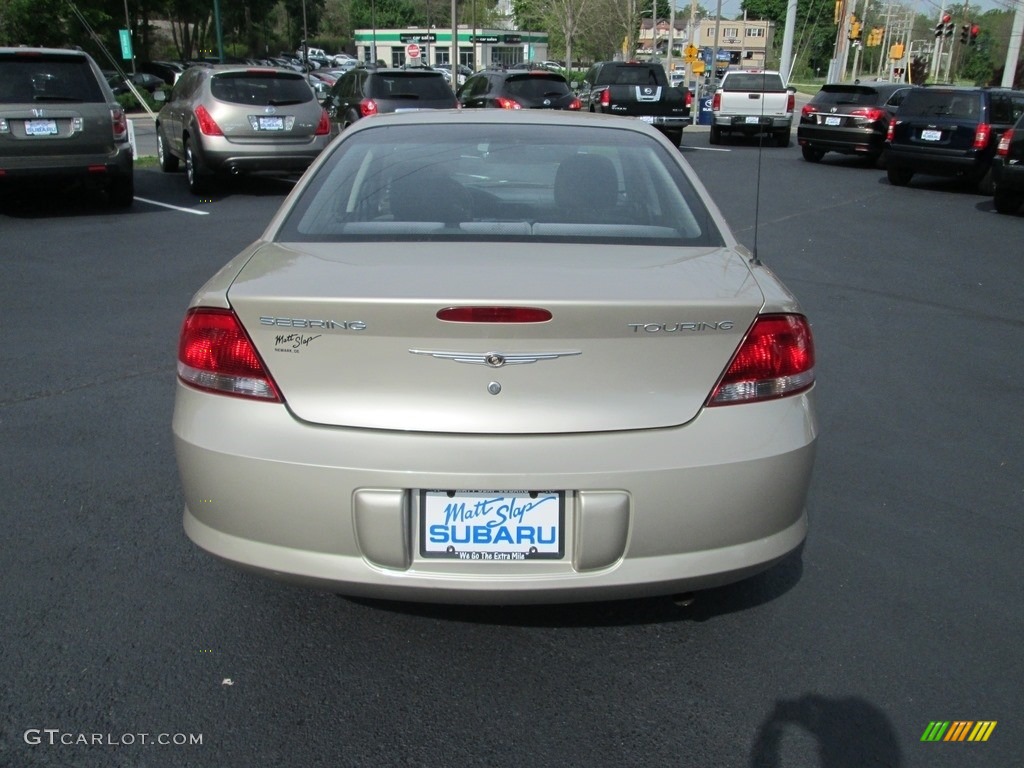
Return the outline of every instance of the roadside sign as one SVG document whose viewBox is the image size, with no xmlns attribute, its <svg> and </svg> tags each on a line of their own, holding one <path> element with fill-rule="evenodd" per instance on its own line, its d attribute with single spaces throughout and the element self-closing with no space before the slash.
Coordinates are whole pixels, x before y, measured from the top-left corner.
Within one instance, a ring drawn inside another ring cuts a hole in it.
<svg viewBox="0 0 1024 768">
<path fill-rule="evenodd" d="M 119 32 L 120 43 L 122 52 L 122 58 L 125 60 L 131 60 L 133 56 L 130 30 L 126 29 L 120 29 Z"/>
<path fill-rule="evenodd" d="M 421 55 L 421 51 L 419 45 L 412 43 L 406 46 L 406 54 L 407 58 L 412 59 L 418 59 Z"/>
</svg>

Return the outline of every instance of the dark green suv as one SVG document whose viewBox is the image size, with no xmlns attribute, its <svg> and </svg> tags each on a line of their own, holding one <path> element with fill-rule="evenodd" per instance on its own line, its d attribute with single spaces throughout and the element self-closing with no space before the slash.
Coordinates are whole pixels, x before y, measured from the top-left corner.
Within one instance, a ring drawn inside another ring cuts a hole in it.
<svg viewBox="0 0 1024 768">
<path fill-rule="evenodd" d="M 0 47 L 0 189 L 18 188 L 31 184 L 48 188 L 55 183 L 84 182 L 86 186 L 99 186 L 107 191 L 110 204 L 117 207 L 131 206 L 134 197 L 133 152 L 130 144 L 127 118 L 94 60 L 82 51 L 61 49 Z"/>
<path fill-rule="evenodd" d="M 991 167 L 1000 136 L 1012 126 L 1024 111 L 1024 92 L 1000 88 L 968 88 L 944 86 L 931 86 L 908 91 L 888 128 L 885 151 L 888 181 L 895 186 L 906 186 L 916 173 L 940 176 L 956 176 L 975 186 L 983 194 L 991 195 L 993 190 Z"/>
</svg>

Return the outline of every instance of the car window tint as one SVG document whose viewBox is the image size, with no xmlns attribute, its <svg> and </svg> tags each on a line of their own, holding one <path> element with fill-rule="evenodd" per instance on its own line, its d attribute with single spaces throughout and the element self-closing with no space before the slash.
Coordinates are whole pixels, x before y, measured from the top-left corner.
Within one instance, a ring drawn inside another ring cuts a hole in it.
<svg viewBox="0 0 1024 768">
<path fill-rule="evenodd" d="M 408 74 L 397 74 L 379 75 L 374 78 L 370 91 L 367 95 L 373 98 L 404 98 L 443 99 L 451 96 L 452 92 L 442 75 L 419 75 L 410 73 Z"/>
<path fill-rule="evenodd" d="M 61 102 L 75 102 L 98 103 L 105 102 L 106 98 L 97 81 L 87 60 L 83 57 L 52 54 L 15 55 L 0 56 L 0 103 Z"/>
<path fill-rule="evenodd" d="M 516 96 L 531 97 L 541 97 L 552 94 L 565 94 L 570 91 L 564 79 L 557 77 L 540 77 L 529 75 L 531 76 L 513 77 L 509 78 L 506 82 L 505 88 L 508 94 Z"/>
<path fill-rule="evenodd" d="M 293 76 L 282 73 L 268 72 L 245 71 L 216 74 L 211 80 L 210 89 L 213 96 L 219 100 L 233 103 L 259 106 L 282 105 L 308 102 L 314 98 L 313 92 L 303 77 L 298 75 Z"/>
<path fill-rule="evenodd" d="M 763 73 L 737 74 L 733 73 L 726 77 L 723 84 L 723 90 L 729 92 L 745 92 L 780 91 L 785 89 L 780 75 Z"/>
<path fill-rule="evenodd" d="M 532 125 L 495 125 L 487 129 L 488 140 L 480 142 L 480 126 L 449 124 L 428 129 L 418 126 L 392 124 L 355 133 L 326 160 L 274 238 L 281 241 L 450 240 L 533 240 L 650 245 L 722 245 L 722 239 L 700 197 L 670 153 L 652 137 L 631 131 Z"/>
<path fill-rule="evenodd" d="M 977 104 L 979 96 L 968 92 L 958 93 L 925 89 L 911 91 L 901 105 L 899 112 L 901 116 L 952 116 L 965 117 L 970 116 L 971 104 Z"/>
<path fill-rule="evenodd" d="M 869 88 L 857 88 L 822 89 L 812 100 L 817 105 L 837 105 L 841 104 L 858 105 L 876 105 L 880 98 L 876 90 Z"/>
</svg>

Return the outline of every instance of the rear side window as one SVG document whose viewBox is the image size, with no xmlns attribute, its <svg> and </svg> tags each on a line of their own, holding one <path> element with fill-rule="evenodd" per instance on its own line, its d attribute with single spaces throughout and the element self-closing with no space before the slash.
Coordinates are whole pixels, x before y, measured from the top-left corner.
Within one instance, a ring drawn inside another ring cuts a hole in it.
<svg viewBox="0 0 1024 768">
<path fill-rule="evenodd" d="M 29 54 L 0 55 L 0 104 L 47 103 L 105 103 L 106 98 L 87 59 L 76 55 L 44 54 Z"/>
<path fill-rule="evenodd" d="M 232 72 L 215 75 L 211 80 L 211 94 L 218 100 L 232 103 L 259 106 L 277 106 L 302 103 L 312 101 L 314 97 L 312 90 L 301 75 L 292 76 L 284 73 L 248 71 L 244 72 Z"/>
</svg>

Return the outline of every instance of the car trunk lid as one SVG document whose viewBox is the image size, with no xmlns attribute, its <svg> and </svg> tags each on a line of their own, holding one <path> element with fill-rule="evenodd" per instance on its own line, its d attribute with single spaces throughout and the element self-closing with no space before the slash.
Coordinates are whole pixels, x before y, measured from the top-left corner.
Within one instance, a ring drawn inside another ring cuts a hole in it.
<svg viewBox="0 0 1024 768">
<path fill-rule="evenodd" d="M 296 417 L 318 425 L 460 433 L 558 433 L 669 427 L 691 421 L 703 405 L 763 303 L 762 294 L 742 254 L 723 248 L 639 247 L 624 258 L 621 246 L 563 245 L 556 259 L 533 255 L 520 244 L 493 245 L 419 242 L 357 245 L 260 246 L 229 288 L 228 298 Z M 440 319 L 448 308 L 535 308 L 551 313 L 544 322 L 462 322 Z"/>
</svg>

